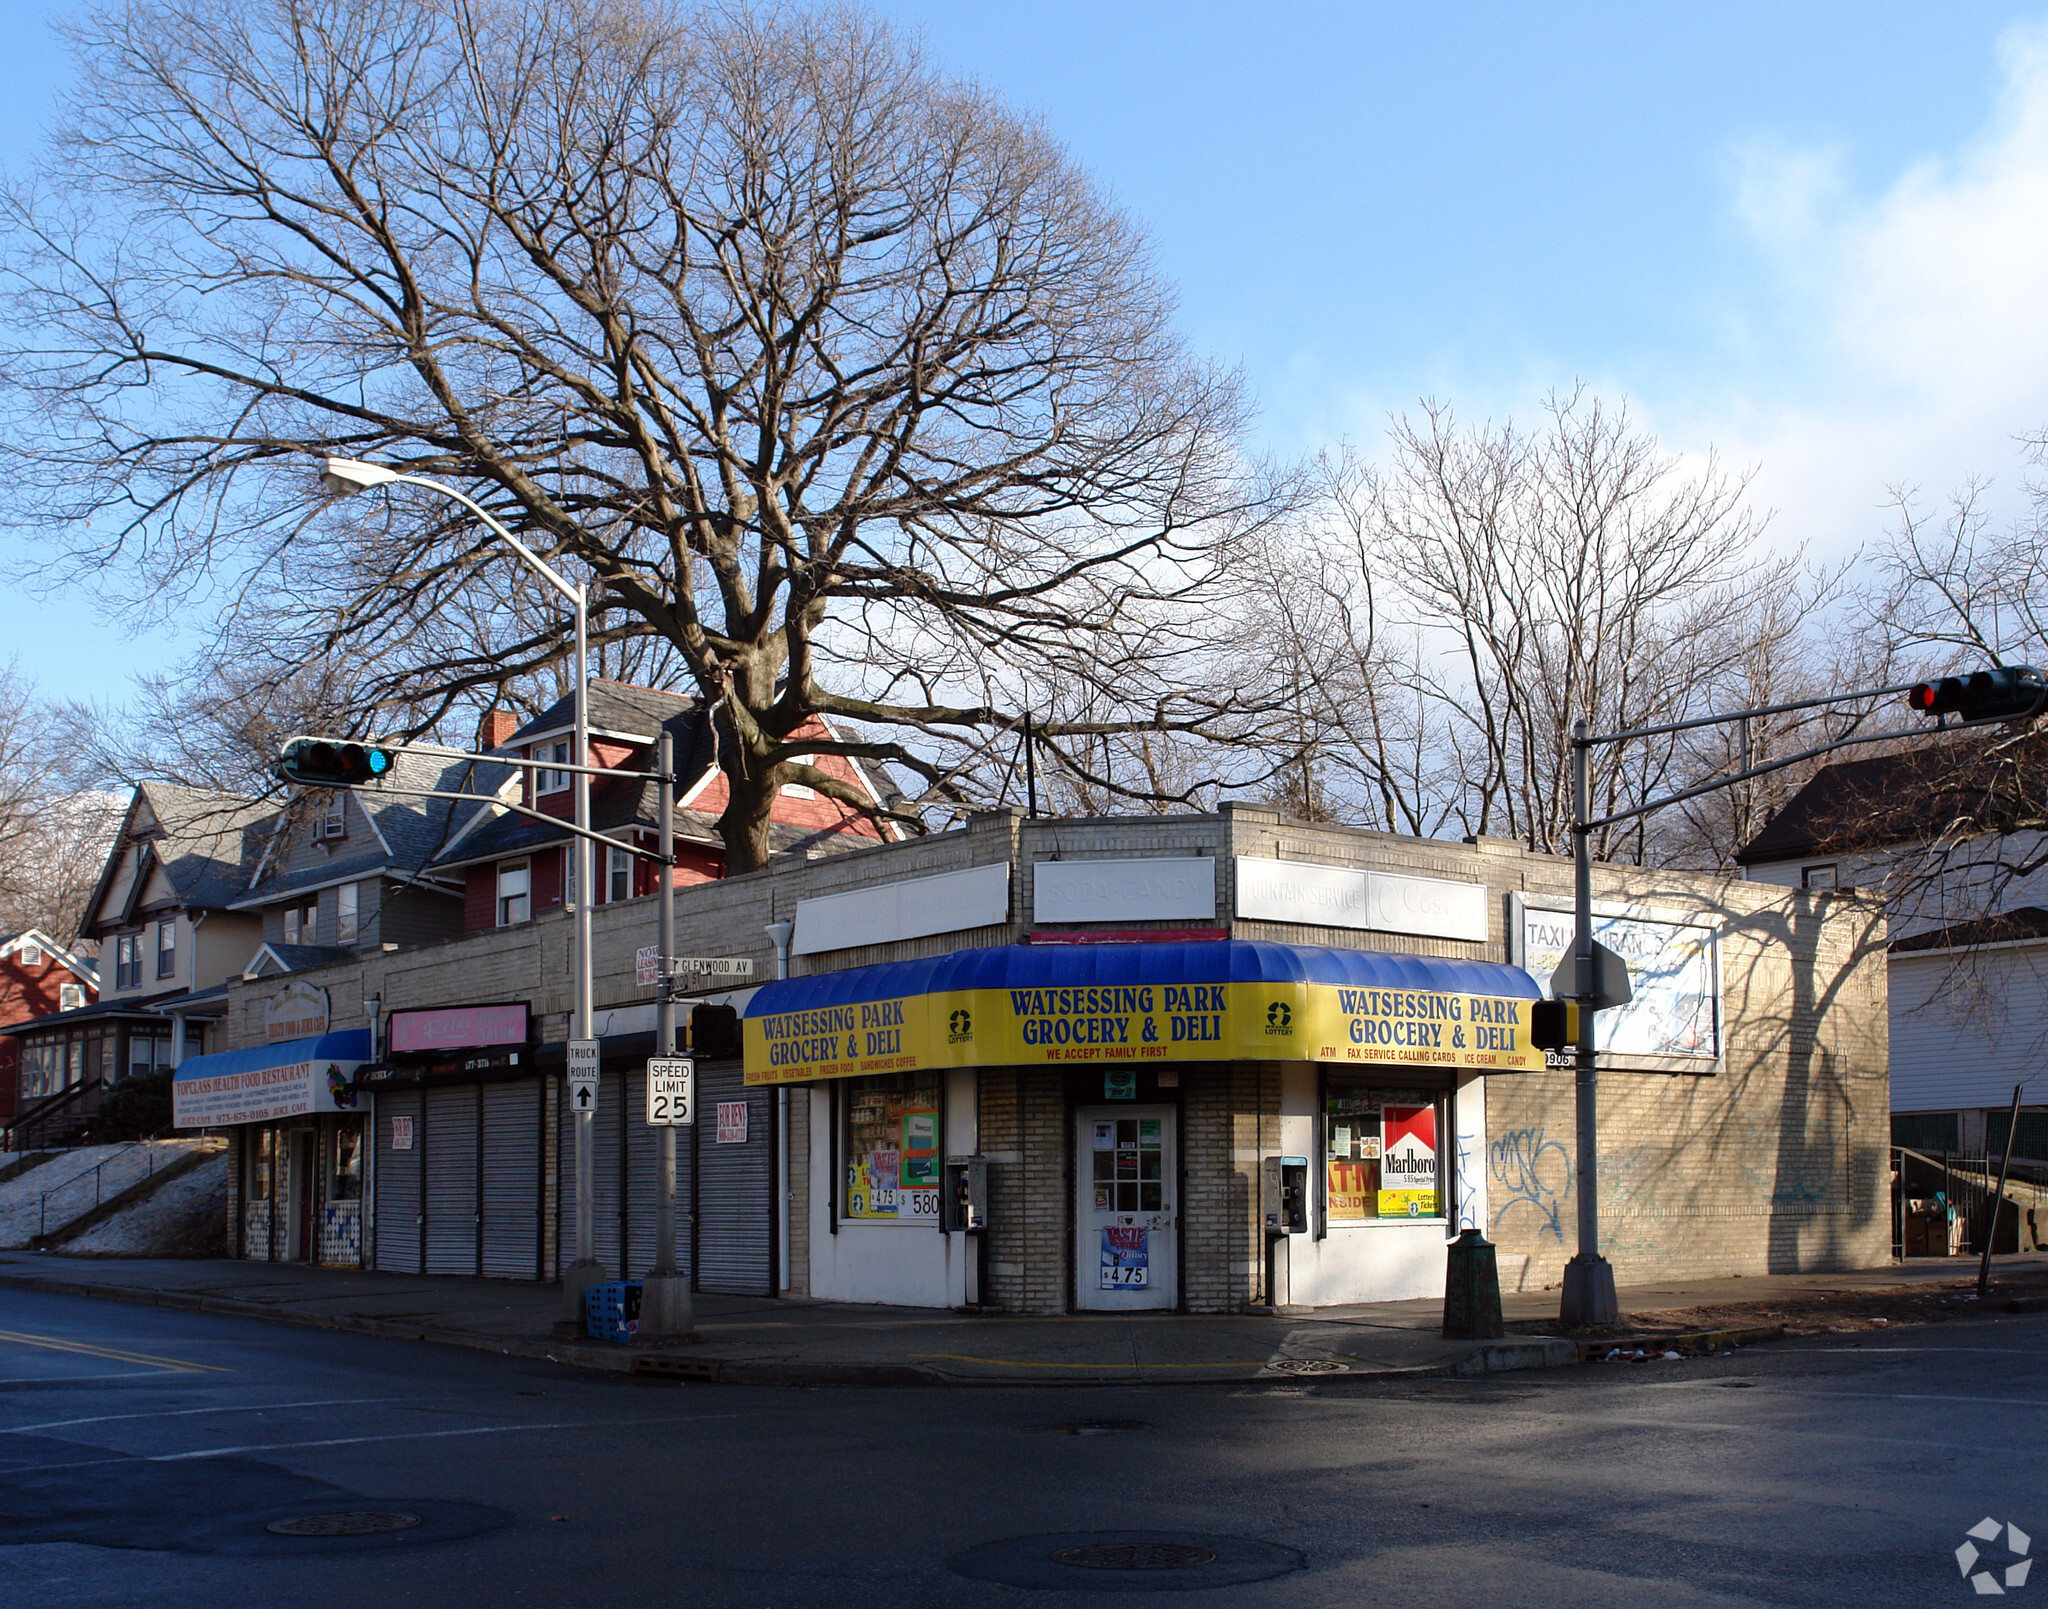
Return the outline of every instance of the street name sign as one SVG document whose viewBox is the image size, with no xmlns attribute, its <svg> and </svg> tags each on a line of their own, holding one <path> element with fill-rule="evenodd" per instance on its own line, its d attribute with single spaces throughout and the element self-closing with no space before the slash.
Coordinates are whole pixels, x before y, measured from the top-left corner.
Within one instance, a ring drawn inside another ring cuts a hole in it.
<svg viewBox="0 0 2048 1609">
<path fill-rule="evenodd" d="M 646 1062 L 647 1105 L 647 1124 L 654 1126 L 694 1126 L 694 1058 L 653 1058 Z"/>
<path fill-rule="evenodd" d="M 572 1109 L 578 1113 L 594 1111 L 596 1107 L 600 1065 L 600 1042 L 595 1039 L 570 1039 L 567 1048 L 568 1079 Z"/>
<path fill-rule="evenodd" d="M 754 962 L 751 958 L 729 957 L 680 957 L 671 959 L 670 968 L 674 973 L 691 973 L 718 978 L 747 978 L 754 974 Z"/>
</svg>

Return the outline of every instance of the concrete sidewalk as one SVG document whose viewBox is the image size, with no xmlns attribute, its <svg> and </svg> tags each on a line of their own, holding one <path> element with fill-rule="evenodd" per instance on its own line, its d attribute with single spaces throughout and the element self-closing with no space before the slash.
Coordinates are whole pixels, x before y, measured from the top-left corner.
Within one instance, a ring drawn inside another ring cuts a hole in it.
<svg viewBox="0 0 2048 1609">
<path fill-rule="evenodd" d="M 52 1254 L 0 1253 L 0 1285 L 291 1322 L 326 1329 L 441 1343 L 618 1371 L 655 1357 L 665 1371 L 711 1382 L 774 1385 L 1239 1383 L 1301 1377 L 1478 1374 L 1576 1363 L 1579 1343 L 1545 1336 L 1513 1336 L 1498 1342 L 1445 1341 L 1439 1300 L 1363 1304 L 1294 1316 L 1081 1315 L 1041 1318 L 699 1294 L 697 1343 L 657 1350 L 550 1338 L 561 1300 L 553 1286 L 449 1277 L 399 1275 L 227 1260 L 84 1259 Z M 1933 1262 L 1831 1275 L 1770 1276 L 1637 1287 L 1622 1291 L 1624 1311 L 1682 1308 L 1957 1278 L 1957 1264 Z M 1510 1321 L 1555 1316 L 1555 1292 L 1511 1293 L 1503 1303 Z M 2001 1259 L 2001 1269 L 2048 1260 Z"/>
</svg>

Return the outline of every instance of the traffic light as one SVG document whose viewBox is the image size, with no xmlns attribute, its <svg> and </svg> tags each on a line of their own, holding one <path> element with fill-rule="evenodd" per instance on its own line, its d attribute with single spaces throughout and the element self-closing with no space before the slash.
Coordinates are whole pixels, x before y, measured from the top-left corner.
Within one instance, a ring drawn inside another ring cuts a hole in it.
<svg viewBox="0 0 2048 1609">
<path fill-rule="evenodd" d="M 1530 1015 L 1530 1042 L 1536 1048 L 1548 1051 L 1562 1051 L 1575 1048 L 1579 1040 L 1579 1003 L 1572 1000 L 1557 999 L 1534 1001 Z"/>
<path fill-rule="evenodd" d="M 2012 666 L 1979 671 L 1966 676 L 1954 676 L 1916 685 L 1907 694 L 1908 707 L 1919 713 L 1939 718 L 1953 714 L 1959 716 L 1962 724 L 2029 719 L 2040 713 L 2048 698 L 2048 678 L 2030 666 Z"/>
<path fill-rule="evenodd" d="M 357 787 L 374 781 L 390 772 L 396 756 L 389 750 L 360 744 L 301 738 L 287 745 L 273 766 L 274 773 L 283 780 L 315 786 Z"/>
<path fill-rule="evenodd" d="M 735 1008 L 723 1005 L 699 1004 L 692 1008 L 689 1029 L 690 1050 L 694 1055 L 708 1059 L 736 1058 L 742 1054 L 742 1041 L 739 1017 Z"/>
</svg>

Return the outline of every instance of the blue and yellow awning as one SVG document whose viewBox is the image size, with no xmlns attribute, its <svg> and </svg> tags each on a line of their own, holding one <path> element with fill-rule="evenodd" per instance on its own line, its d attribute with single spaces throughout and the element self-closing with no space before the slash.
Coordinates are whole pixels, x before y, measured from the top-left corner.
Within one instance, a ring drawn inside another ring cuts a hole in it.
<svg viewBox="0 0 2048 1609">
<path fill-rule="evenodd" d="M 1528 1007 L 1541 993 L 1526 973 L 1511 966 L 1398 954 L 1239 941 L 998 947 L 772 982 L 754 992 L 744 1022 L 745 1083 L 776 1084 L 936 1067 L 1258 1060 L 1292 1060 L 1508 1071 L 1542 1068 L 1544 1054 L 1528 1044 Z"/>
</svg>

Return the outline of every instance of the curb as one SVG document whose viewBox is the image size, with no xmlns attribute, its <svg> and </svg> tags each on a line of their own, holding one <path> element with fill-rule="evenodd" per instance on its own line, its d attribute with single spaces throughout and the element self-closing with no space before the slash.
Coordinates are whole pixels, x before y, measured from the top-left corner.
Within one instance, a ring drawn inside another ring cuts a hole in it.
<svg viewBox="0 0 2048 1609">
<path fill-rule="evenodd" d="M 401 1321 L 281 1310 L 269 1304 L 179 1291 L 109 1285 L 37 1275 L 0 1272 L 0 1287 L 292 1324 L 303 1328 L 444 1345 L 613 1373 L 707 1384 L 774 1387 L 1001 1387 L 1270 1384 L 1277 1377 L 1261 1372 L 1170 1382 L 1115 1373 L 1106 1378 L 1050 1380 L 1041 1376 L 961 1375 L 913 1364 L 771 1362 L 654 1352 L 609 1344 L 515 1337 L 495 1337 Z M 1522 1370 L 1555 1368 L 1580 1362 L 1579 1345 L 1566 1339 L 1534 1338 L 1524 1341 L 1489 1343 L 1453 1362 L 1311 1376 L 1317 1386 L 1395 1378 L 1469 1377 Z"/>
</svg>

